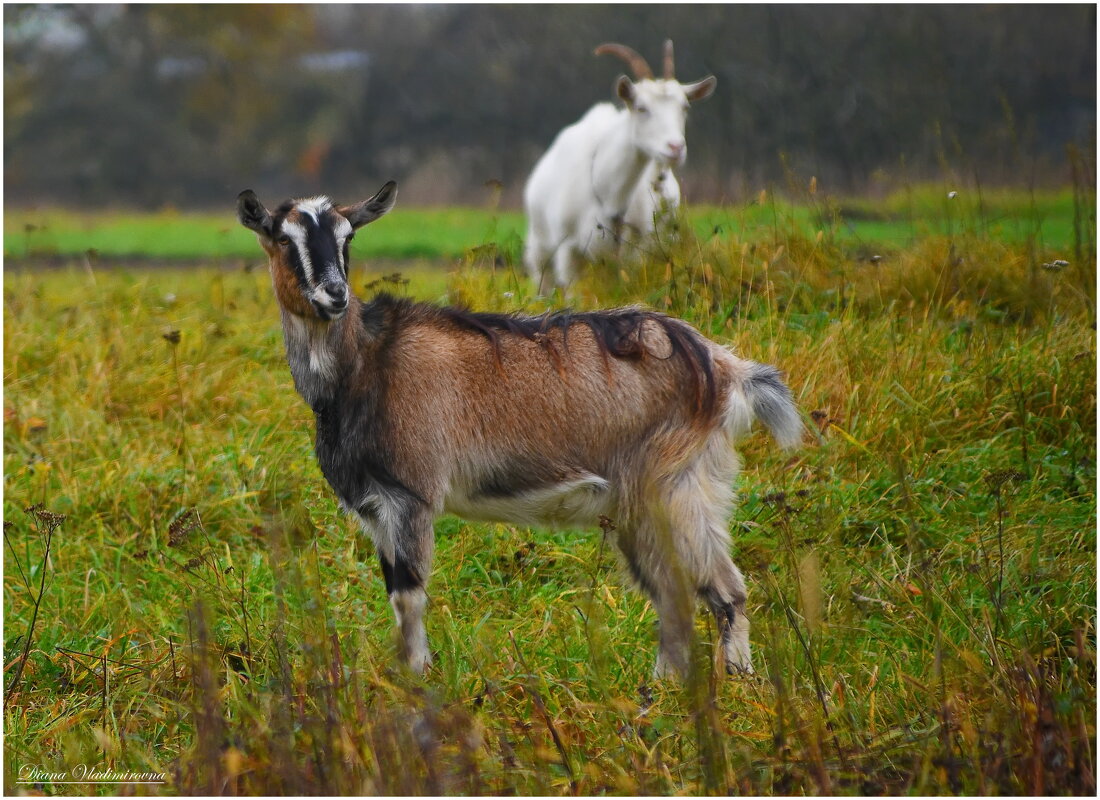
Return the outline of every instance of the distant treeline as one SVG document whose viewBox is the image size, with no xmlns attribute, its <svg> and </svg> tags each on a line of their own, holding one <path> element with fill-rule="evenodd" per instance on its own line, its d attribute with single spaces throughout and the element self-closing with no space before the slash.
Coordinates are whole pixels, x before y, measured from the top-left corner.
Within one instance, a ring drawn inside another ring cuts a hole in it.
<svg viewBox="0 0 1100 800">
<path fill-rule="evenodd" d="M 988 184 L 1058 184 L 1068 182 L 1067 144 L 1093 149 L 1096 113 L 1096 6 L 1090 5 L 635 5 L 253 5 L 138 5 L 6 6 L 4 17 L 5 192 L 8 204 L 228 206 L 239 189 L 252 187 L 268 198 L 322 191 L 350 199 L 374 190 L 387 178 L 398 179 L 406 204 L 501 202 L 514 208 L 531 167 L 556 134 L 595 102 L 610 99 L 613 81 L 626 65 L 591 51 L 604 40 L 628 43 L 657 66 L 665 37 L 675 41 L 677 74 L 684 81 L 717 75 L 716 95 L 693 109 L 688 131 L 689 157 L 682 174 L 688 199 L 716 202 L 753 196 L 763 188 L 813 176 L 833 192 L 895 189 L 911 182 L 955 176 Z"/>
</svg>

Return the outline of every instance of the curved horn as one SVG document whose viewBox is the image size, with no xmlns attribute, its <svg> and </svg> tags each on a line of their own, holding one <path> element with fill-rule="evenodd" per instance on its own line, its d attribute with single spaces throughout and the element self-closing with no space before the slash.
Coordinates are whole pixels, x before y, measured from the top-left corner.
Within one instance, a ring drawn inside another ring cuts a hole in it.
<svg viewBox="0 0 1100 800">
<path fill-rule="evenodd" d="M 667 39 L 664 44 L 663 65 L 663 78 L 667 80 L 674 80 L 674 68 L 673 43 L 671 39 Z"/>
<path fill-rule="evenodd" d="M 610 54 L 620 57 L 630 66 L 638 80 L 653 79 L 653 74 L 647 62 L 635 51 L 631 48 L 621 44 L 611 43 L 605 43 L 598 46 L 594 51 L 594 55 Z"/>
</svg>

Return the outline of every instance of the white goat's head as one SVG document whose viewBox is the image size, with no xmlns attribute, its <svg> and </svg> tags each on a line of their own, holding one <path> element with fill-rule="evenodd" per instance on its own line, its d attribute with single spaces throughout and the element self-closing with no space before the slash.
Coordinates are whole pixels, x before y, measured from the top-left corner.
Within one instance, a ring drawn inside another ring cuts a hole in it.
<svg viewBox="0 0 1100 800">
<path fill-rule="evenodd" d="M 674 78 L 673 46 L 670 39 L 664 45 L 663 78 L 657 79 L 645 60 L 634 50 L 624 45 L 611 43 L 602 44 L 595 49 L 595 55 L 610 54 L 622 58 L 633 70 L 636 82 L 622 74 L 615 83 L 615 93 L 625 103 L 631 117 L 633 141 L 636 147 L 650 157 L 667 166 L 679 166 L 685 161 L 687 151 L 685 133 L 686 116 L 690 103 L 706 98 L 714 91 L 717 81 L 713 75 L 691 84 L 682 84 Z"/>
</svg>

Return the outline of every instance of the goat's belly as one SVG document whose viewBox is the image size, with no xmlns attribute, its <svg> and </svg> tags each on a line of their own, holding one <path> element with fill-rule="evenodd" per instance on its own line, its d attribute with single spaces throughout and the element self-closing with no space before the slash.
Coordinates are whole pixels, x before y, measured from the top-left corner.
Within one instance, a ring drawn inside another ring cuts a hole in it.
<svg viewBox="0 0 1100 800">
<path fill-rule="evenodd" d="M 470 520 L 504 522 L 527 525 L 531 524 L 555 527 L 584 527 L 596 524 L 601 515 L 610 515 L 612 510 L 610 484 L 604 479 L 594 474 L 561 483 L 509 493 L 476 493 L 472 495 L 457 490 L 448 495 L 444 503 L 444 511 Z"/>
</svg>

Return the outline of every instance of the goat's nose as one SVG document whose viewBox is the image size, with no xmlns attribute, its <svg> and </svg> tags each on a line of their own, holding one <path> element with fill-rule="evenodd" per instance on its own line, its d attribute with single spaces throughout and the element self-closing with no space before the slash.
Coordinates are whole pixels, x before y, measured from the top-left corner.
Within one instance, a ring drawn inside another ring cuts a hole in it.
<svg viewBox="0 0 1100 800">
<path fill-rule="evenodd" d="M 683 151 L 686 145 L 685 140 L 671 140 L 666 143 L 670 153 L 676 155 Z"/>
<path fill-rule="evenodd" d="M 347 306 L 349 294 L 347 284 L 340 282 L 325 282 L 320 286 L 330 300 L 333 307 L 337 309 L 341 309 Z"/>
</svg>

